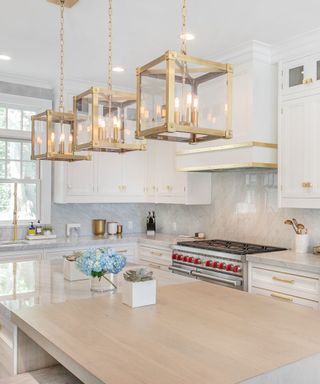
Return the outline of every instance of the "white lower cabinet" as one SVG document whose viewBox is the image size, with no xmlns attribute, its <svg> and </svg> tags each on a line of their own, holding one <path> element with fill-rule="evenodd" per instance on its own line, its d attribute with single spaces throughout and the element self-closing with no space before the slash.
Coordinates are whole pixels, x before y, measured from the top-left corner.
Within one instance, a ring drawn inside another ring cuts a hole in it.
<svg viewBox="0 0 320 384">
<path fill-rule="evenodd" d="M 140 245 L 139 248 L 139 262 L 150 267 L 168 271 L 168 266 L 171 265 L 171 256 L 172 252 L 170 248 L 164 247 L 154 247 L 150 246 Z"/>
<path fill-rule="evenodd" d="M 248 284 L 250 293 L 271 297 L 275 300 L 306 306 L 315 309 L 319 309 L 320 282 L 319 284 L 320 276 L 316 274 L 285 268 L 253 263 L 249 263 L 249 279 Z"/>
</svg>

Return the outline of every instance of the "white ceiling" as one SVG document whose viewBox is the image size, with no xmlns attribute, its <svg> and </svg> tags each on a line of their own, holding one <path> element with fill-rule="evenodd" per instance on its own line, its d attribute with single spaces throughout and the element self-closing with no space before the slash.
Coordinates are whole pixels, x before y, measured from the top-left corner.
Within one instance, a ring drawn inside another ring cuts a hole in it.
<svg viewBox="0 0 320 384">
<path fill-rule="evenodd" d="M 210 0 L 188 0 L 188 30 L 196 35 L 196 39 L 188 44 L 189 53 L 207 58 L 214 58 L 214 53 L 226 50 L 250 40 L 259 40 L 271 45 L 294 36 L 320 27 L 320 0 L 230 0 L 226 1 Z M 0 53 L 9 54 L 14 59 L 9 62 L 0 62 L 0 73 L 17 74 L 52 81 L 56 78 L 58 62 L 58 17 L 59 9 L 45 0 L 0 0 Z M 180 0 L 113 0 L 114 28 L 114 64 L 126 67 L 126 72 L 121 74 L 114 73 L 114 83 L 130 87 L 134 86 L 135 78 L 135 68 L 158 56 L 168 49 L 178 49 L 181 22 L 180 11 Z M 74 8 L 66 10 L 66 78 L 96 81 L 104 81 L 106 69 L 106 44 L 107 0 L 80 0 Z"/>
</svg>

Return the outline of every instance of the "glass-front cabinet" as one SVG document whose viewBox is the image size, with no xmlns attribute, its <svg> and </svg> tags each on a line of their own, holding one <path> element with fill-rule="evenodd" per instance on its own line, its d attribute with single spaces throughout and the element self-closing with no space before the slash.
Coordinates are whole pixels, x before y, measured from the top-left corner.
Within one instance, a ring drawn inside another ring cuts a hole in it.
<svg viewBox="0 0 320 384">
<path fill-rule="evenodd" d="M 316 88 L 320 86 L 320 53 L 316 55 L 302 57 L 298 59 L 282 63 L 281 74 L 281 91 L 283 95 L 287 95 L 294 94 L 301 92 L 305 92 L 311 89 Z"/>
</svg>

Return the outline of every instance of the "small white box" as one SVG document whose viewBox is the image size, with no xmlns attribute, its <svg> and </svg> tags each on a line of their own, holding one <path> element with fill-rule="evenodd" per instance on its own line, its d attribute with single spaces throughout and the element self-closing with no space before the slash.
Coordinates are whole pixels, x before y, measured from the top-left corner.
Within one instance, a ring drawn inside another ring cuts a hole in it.
<svg viewBox="0 0 320 384">
<path fill-rule="evenodd" d="M 69 281 L 72 281 L 87 280 L 91 277 L 86 275 L 78 269 L 75 262 L 74 261 L 70 261 L 65 258 L 64 259 L 64 263 L 63 267 L 64 273 L 64 278 Z"/>
<path fill-rule="evenodd" d="M 133 308 L 150 305 L 156 304 L 156 280 L 151 280 L 139 282 L 131 282 L 124 280 L 122 290 L 122 303 L 123 303 Z"/>
</svg>

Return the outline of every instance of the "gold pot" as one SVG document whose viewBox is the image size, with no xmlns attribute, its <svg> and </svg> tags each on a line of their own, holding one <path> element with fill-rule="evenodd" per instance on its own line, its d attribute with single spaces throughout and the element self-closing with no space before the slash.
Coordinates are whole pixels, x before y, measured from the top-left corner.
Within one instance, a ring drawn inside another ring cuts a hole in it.
<svg viewBox="0 0 320 384">
<path fill-rule="evenodd" d="M 92 221 L 93 225 L 93 232 L 95 236 L 104 236 L 105 234 L 106 220 L 102 219 L 95 219 Z"/>
</svg>

